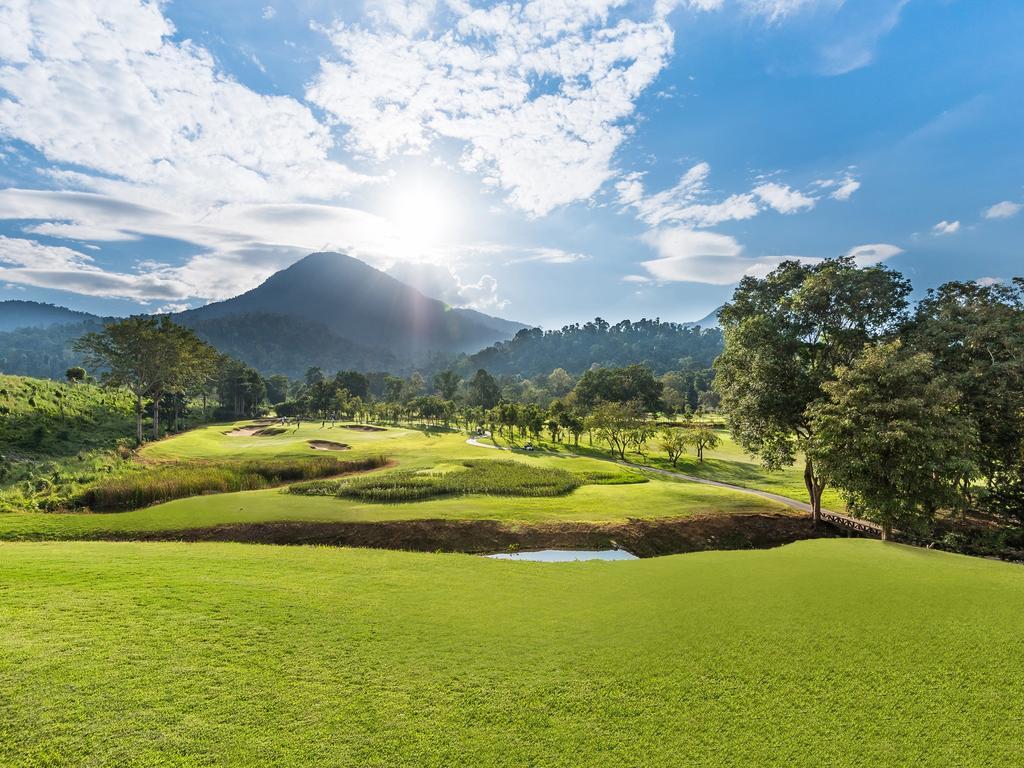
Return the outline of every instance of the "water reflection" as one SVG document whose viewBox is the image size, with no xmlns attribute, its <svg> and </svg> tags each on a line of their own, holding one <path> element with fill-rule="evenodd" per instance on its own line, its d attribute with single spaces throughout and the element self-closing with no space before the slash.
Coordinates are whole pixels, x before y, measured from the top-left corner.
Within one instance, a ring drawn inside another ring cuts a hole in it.
<svg viewBox="0 0 1024 768">
<path fill-rule="evenodd" d="M 592 551 L 580 550 L 563 550 L 549 549 L 547 550 L 492 554 L 486 556 L 495 559 L 521 560 L 547 562 L 567 562 L 593 560 L 634 560 L 639 558 L 625 550 L 620 549 L 614 550 L 596 550 Z"/>
</svg>

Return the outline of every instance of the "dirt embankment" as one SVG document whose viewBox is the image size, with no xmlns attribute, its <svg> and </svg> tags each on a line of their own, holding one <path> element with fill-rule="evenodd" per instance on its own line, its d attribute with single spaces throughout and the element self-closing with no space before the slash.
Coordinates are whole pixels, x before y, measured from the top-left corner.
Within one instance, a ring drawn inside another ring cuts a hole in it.
<svg viewBox="0 0 1024 768">
<path fill-rule="evenodd" d="M 768 548 L 799 540 L 840 535 L 826 525 L 815 528 L 806 517 L 781 514 L 752 514 L 653 520 L 633 520 L 617 523 L 590 523 L 572 522 L 523 525 L 509 525 L 495 521 L 420 520 L 384 522 L 289 522 L 236 524 L 178 531 L 144 532 L 106 535 L 102 538 L 144 540 L 206 541 L 278 544 L 311 544 L 435 552 L 491 553 L 513 549 L 592 549 L 623 548 L 641 557 L 710 550 Z"/>
</svg>

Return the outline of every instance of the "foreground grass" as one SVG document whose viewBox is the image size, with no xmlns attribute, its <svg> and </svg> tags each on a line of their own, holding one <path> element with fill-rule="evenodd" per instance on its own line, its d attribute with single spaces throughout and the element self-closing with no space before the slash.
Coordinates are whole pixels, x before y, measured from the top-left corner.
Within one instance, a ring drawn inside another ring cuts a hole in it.
<svg viewBox="0 0 1024 768">
<path fill-rule="evenodd" d="M 1018 764 L 1024 737 L 1024 570 L 1016 566 L 859 540 L 818 540 L 767 551 L 706 553 L 623 563 L 540 564 L 493 561 L 468 556 L 239 545 L 66 543 L 0 544 L 0 763 L 7 765 L 225 765 L 494 766 L 865 765 L 970 766 Z"/>
</svg>

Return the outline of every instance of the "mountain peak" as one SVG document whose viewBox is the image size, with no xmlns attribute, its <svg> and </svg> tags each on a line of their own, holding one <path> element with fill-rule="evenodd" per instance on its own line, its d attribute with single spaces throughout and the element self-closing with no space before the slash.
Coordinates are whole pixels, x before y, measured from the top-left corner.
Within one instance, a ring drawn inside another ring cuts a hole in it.
<svg viewBox="0 0 1024 768">
<path fill-rule="evenodd" d="M 509 322 L 468 310 L 453 309 L 363 262 L 346 254 L 334 252 L 314 252 L 271 276 L 259 286 L 237 297 L 183 313 L 180 317 L 186 323 L 245 314 L 270 314 L 313 321 L 358 345 L 385 349 L 401 360 L 422 360 L 431 353 L 471 352 L 513 335 L 518 326 L 511 328 Z"/>
</svg>

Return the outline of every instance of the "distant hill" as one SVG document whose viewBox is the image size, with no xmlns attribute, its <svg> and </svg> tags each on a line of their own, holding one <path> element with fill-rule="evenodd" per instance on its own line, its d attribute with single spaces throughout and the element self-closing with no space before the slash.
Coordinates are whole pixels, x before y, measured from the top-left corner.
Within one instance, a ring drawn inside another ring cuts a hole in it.
<svg viewBox="0 0 1024 768">
<path fill-rule="evenodd" d="M 687 327 L 699 327 L 707 329 L 720 329 L 719 314 L 724 307 L 720 306 L 706 316 L 694 322 L 682 323 Z"/>
<path fill-rule="evenodd" d="M 274 315 L 285 318 L 300 318 L 326 329 L 335 337 L 346 339 L 356 348 L 369 349 L 392 356 L 399 366 L 426 360 L 433 353 L 471 352 L 508 337 L 525 326 L 470 310 L 452 308 L 440 301 L 428 297 L 390 276 L 358 260 L 340 253 L 314 253 L 272 276 L 259 286 L 237 297 L 178 314 L 174 319 L 196 329 L 213 320 L 246 315 Z M 237 337 L 238 355 L 247 360 L 246 344 L 257 346 L 265 341 L 253 333 L 251 340 Z"/>
<path fill-rule="evenodd" d="M 14 300 L 0 301 L 0 332 L 5 332 L 23 328 L 44 328 L 61 324 L 79 323 L 97 319 L 95 315 L 76 311 L 50 304 L 31 301 Z"/>
<path fill-rule="evenodd" d="M 0 333 L 0 372 L 40 378 L 62 379 L 67 368 L 82 364 L 82 355 L 73 349 L 74 341 L 88 332 L 100 330 L 104 321 L 100 318 L 92 318 L 82 322 L 74 322 L 70 324 L 55 324 L 44 327 L 29 327 Z"/>
<path fill-rule="evenodd" d="M 566 326 L 559 330 L 546 331 L 536 328 L 520 330 L 512 340 L 496 344 L 466 358 L 460 366 L 466 373 L 483 367 L 494 374 L 517 374 L 527 377 L 548 373 L 559 367 L 578 375 L 595 364 L 603 366 L 621 366 L 637 363 L 645 364 L 657 373 L 686 368 L 707 368 L 722 350 L 722 336 L 719 330 L 645 319 L 637 322 L 625 320 L 612 325 L 599 318 L 591 322 Z"/>
</svg>

